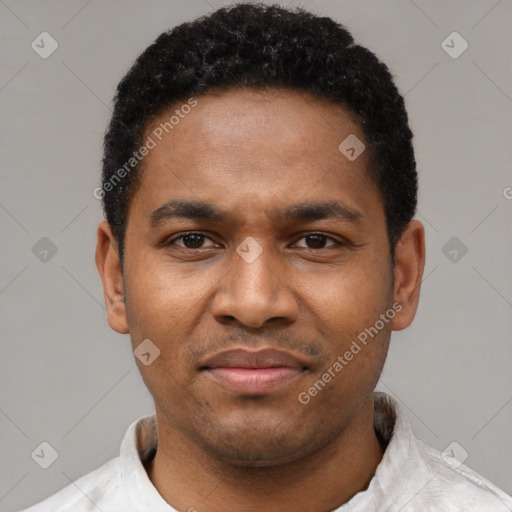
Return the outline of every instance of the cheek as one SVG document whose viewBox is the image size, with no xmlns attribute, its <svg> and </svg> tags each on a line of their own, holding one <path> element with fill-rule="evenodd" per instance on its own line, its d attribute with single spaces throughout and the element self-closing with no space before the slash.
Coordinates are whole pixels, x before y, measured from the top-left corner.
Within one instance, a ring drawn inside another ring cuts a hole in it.
<svg viewBox="0 0 512 512">
<path fill-rule="evenodd" d="M 175 267 L 168 265 L 153 262 L 142 265 L 128 276 L 129 287 L 128 294 L 129 308 L 128 308 L 130 328 L 133 335 L 133 330 L 147 329 L 147 333 L 139 333 L 148 337 L 152 334 L 157 336 L 162 329 L 168 330 L 186 321 L 187 316 L 194 314 L 194 310 L 198 305 L 208 288 L 210 279 L 198 273 L 187 275 L 181 272 L 177 272 Z"/>
<path fill-rule="evenodd" d="M 333 333 L 347 333 L 354 334 L 356 329 L 363 329 L 371 325 L 387 310 L 392 293 L 392 284 L 390 274 L 386 268 L 381 269 L 374 263 L 359 263 L 341 267 L 335 271 L 323 276 L 319 274 L 303 279 L 300 289 L 301 297 L 305 304 L 305 308 L 313 312 L 321 324 L 325 325 Z"/>
<path fill-rule="evenodd" d="M 383 304 L 382 308 L 374 307 L 375 314 L 371 314 L 368 309 L 358 308 L 349 310 L 342 307 L 329 318 L 325 335 L 327 357 L 324 365 L 313 373 L 302 390 L 319 407 L 331 408 L 335 410 L 343 403 L 348 404 L 353 402 L 355 397 L 367 397 L 371 395 L 377 383 L 383 367 L 388 349 L 391 331 L 391 314 L 387 318 L 387 323 L 380 315 L 390 311 Z"/>
<path fill-rule="evenodd" d="M 140 361 L 136 361 L 143 379 L 157 403 L 164 402 L 171 395 L 175 403 L 185 403 L 190 397 L 186 390 L 190 376 L 186 356 L 190 342 L 189 338 L 197 322 L 197 311 L 205 292 L 199 285 L 200 279 L 186 278 L 169 265 L 145 262 L 136 268 L 132 266 L 127 279 L 129 286 L 127 290 L 127 315 L 132 343 L 134 350 L 144 339 L 149 339 L 158 347 L 159 355 L 151 364 L 147 366 Z"/>
<path fill-rule="evenodd" d="M 327 359 L 325 366 L 313 374 L 309 384 L 314 386 L 327 371 L 325 389 L 320 382 L 315 388 L 322 388 L 322 393 L 318 393 L 317 405 L 334 406 L 337 399 L 349 400 L 351 395 L 357 391 L 363 394 L 370 393 L 376 384 L 386 357 L 391 330 L 393 311 L 382 320 L 381 316 L 389 313 L 392 287 L 391 277 L 385 265 L 366 264 L 348 266 L 331 275 L 331 279 L 307 287 L 308 292 L 304 296 L 305 308 L 311 312 L 316 329 L 324 336 Z"/>
</svg>

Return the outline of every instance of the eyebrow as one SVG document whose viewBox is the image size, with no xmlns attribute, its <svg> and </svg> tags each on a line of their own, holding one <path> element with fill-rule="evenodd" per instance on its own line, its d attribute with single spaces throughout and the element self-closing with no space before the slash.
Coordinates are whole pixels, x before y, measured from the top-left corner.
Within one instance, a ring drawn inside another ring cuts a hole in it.
<svg viewBox="0 0 512 512">
<path fill-rule="evenodd" d="M 290 205 L 281 210 L 273 212 L 268 216 L 276 223 L 281 223 L 294 221 L 303 222 L 334 218 L 344 222 L 356 223 L 362 220 L 363 213 L 336 200 L 320 202 L 302 202 Z M 231 220 L 234 216 L 212 204 L 194 200 L 171 200 L 159 207 L 150 215 L 149 224 L 154 229 L 168 220 L 176 218 L 207 220 L 215 222 L 225 222 Z"/>
</svg>

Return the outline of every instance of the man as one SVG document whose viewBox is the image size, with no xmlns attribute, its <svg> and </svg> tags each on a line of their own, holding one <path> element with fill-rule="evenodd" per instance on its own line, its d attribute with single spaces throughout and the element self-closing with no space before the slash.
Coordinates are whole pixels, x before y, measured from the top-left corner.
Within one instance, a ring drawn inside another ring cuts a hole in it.
<svg viewBox="0 0 512 512">
<path fill-rule="evenodd" d="M 415 439 L 402 409 L 392 398 L 374 391 L 386 358 L 391 331 L 404 329 L 412 322 L 417 309 L 425 255 L 424 228 L 415 219 L 417 179 L 411 133 L 404 105 L 387 68 L 370 51 L 355 44 L 349 32 L 332 20 L 274 6 L 239 4 L 175 28 L 148 47 L 118 86 L 113 116 L 105 138 L 102 187 L 95 192 L 102 199 L 107 219 L 99 225 L 96 261 L 103 284 L 109 324 L 117 332 L 130 334 L 139 369 L 154 400 L 156 414 L 131 424 L 121 447 L 121 455 L 29 511 L 304 511 L 512 511 L 512 499 L 476 473 Z"/>
</svg>

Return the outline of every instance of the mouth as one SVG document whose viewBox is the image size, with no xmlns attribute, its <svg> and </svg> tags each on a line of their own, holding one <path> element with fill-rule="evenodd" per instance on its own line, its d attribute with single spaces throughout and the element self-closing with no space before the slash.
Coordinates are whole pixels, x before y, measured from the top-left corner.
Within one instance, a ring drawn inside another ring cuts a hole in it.
<svg viewBox="0 0 512 512">
<path fill-rule="evenodd" d="M 268 394 L 281 388 L 304 375 L 308 368 L 305 364 L 290 354 L 272 349 L 265 349 L 254 352 L 243 349 L 233 349 L 219 354 L 208 360 L 201 369 L 207 375 L 215 382 L 227 390 L 242 395 L 261 395 Z"/>
</svg>

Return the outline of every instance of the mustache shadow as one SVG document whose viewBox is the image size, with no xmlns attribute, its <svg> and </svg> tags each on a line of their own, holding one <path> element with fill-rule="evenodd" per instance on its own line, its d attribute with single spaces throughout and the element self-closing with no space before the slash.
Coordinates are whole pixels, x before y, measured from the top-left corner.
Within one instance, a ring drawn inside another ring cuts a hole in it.
<svg viewBox="0 0 512 512">
<path fill-rule="evenodd" d="M 192 340 L 188 339 L 186 344 L 189 346 L 186 357 L 188 362 L 193 365 L 198 365 L 208 357 L 220 352 L 224 350 L 228 350 L 235 347 L 245 346 L 249 348 L 270 348 L 299 354 L 318 365 L 327 362 L 327 356 L 322 344 L 317 341 L 298 336 L 293 336 L 280 332 L 264 333 L 262 332 L 255 335 L 242 330 L 220 337 L 208 336 L 207 342 L 204 338 L 197 340 Z"/>
</svg>

